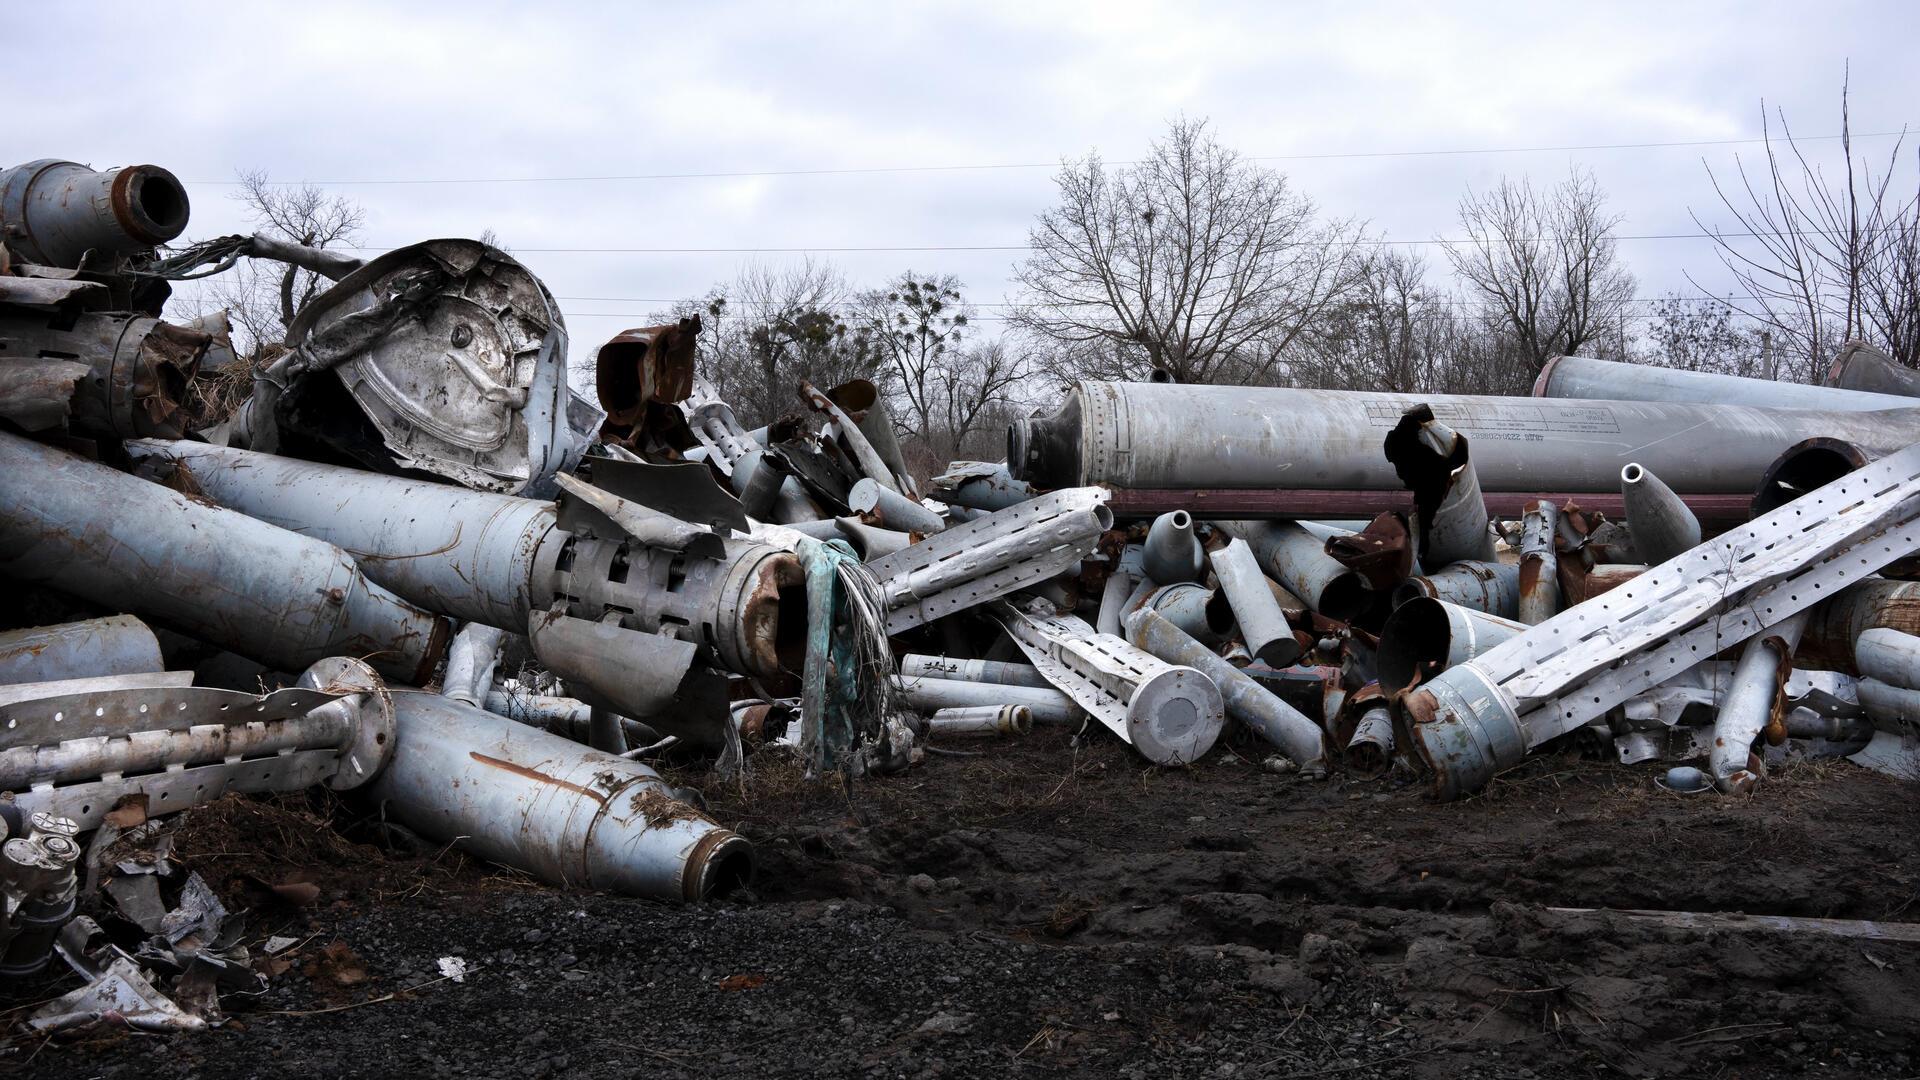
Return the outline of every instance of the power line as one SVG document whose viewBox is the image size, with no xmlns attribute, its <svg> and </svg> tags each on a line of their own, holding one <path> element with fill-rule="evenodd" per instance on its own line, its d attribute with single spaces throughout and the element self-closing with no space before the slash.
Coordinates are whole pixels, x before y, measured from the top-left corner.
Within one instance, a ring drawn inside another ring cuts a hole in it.
<svg viewBox="0 0 1920 1080">
<path fill-rule="evenodd" d="M 1757 301 L 1763 297 L 1730 295 L 1725 297 L 1715 296 L 1673 296 L 1624 298 L 1606 302 L 1610 304 L 1633 303 Z M 571 302 L 607 302 L 653 304 L 703 303 L 704 298 L 691 296 L 672 299 L 629 297 L 562 296 L 554 299 Z M 728 307 L 779 307 L 787 305 L 779 301 L 759 301 L 723 298 Z M 816 308 L 854 310 L 862 305 L 852 301 L 839 301 L 812 306 Z M 976 308 L 1014 308 L 1022 305 L 1002 302 L 967 302 L 965 306 Z M 1441 302 L 1458 305 L 1469 305 L 1472 301 L 1455 299 Z"/>
<path fill-rule="evenodd" d="M 1059 168 L 1061 161 L 1045 162 L 719 171 L 669 173 L 503 177 L 378 178 L 268 181 L 271 186 L 382 186 L 512 184 L 576 182 L 624 182 L 815 176 L 830 176 L 1033 170 Z M 1658 149 L 1761 144 L 1767 141 L 1763 136 L 1748 138 L 1480 148 L 1331 152 L 1252 156 L 1249 160 L 1265 162 L 1354 159 L 1405 158 L 1502 154 Z M 1852 140 L 1903 136 L 1909 133 L 1903 130 L 1851 134 Z M 1795 136 L 1794 142 L 1835 141 L 1843 135 Z M 239 186 L 240 180 L 191 181 L 198 185 Z M 1105 162 L 1111 165 L 1138 165 L 1139 159 Z"/>
<path fill-rule="evenodd" d="M 512 247 L 509 254 L 812 254 L 1033 251 L 1032 244 L 1009 245 L 866 245 L 775 247 L 686 247 L 664 248 Z M 1837 235 L 1834 230 L 1802 230 L 1787 232 L 1706 232 L 1614 235 L 1606 238 L 1615 241 L 1708 240 Z M 1296 247 L 1377 246 L 1463 245 L 1474 243 L 1471 238 L 1390 239 L 1385 238 L 1364 238 L 1350 241 L 1330 241 L 1292 245 Z M 1500 244 L 1552 243 L 1554 238 L 1501 238 Z M 392 247 L 348 244 L 339 246 L 355 251 L 384 252 L 396 249 Z"/>
</svg>

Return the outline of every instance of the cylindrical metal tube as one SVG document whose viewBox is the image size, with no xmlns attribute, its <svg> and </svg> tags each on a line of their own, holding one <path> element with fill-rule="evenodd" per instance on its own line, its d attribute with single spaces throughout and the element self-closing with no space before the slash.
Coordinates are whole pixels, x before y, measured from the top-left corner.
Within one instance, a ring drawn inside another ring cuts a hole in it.
<svg viewBox="0 0 1920 1080">
<path fill-rule="evenodd" d="M 1211 565 L 1230 606 L 1241 637 L 1253 658 L 1272 667 L 1284 667 L 1296 660 L 1302 651 L 1280 605 L 1250 548 L 1244 540 L 1234 539 L 1228 544 L 1211 552 Z"/>
<path fill-rule="evenodd" d="M 1620 474 L 1621 491 L 1627 514 L 1627 523 L 1635 550 L 1648 565 L 1661 564 L 1699 545 L 1702 539 L 1701 527 L 1695 515 L 1662 480 L 1637 462 L 1624 466 Z"/>
<path fill-rule="evenodd" d="M 1007 686 L 1020 686 L 1050 690 L 1055 688 L 1032 665 L 982 659 L 961 659 L 920 654 L 906 654 L 901 658 L 900 677 L 905 680 L 928 678 L 965 682 L 989 683 Z"/>
<path fill-rule="evenodd" d="M 761 521 L 772 521 L 782 489 L 788 478 L 788 473 L 780 457 L 764 453 L 755 457 L 756 464 L 747 478 L 744 490 L 739 494 L 743 509 L 748 516 Z"/>
<path fill-rule="evenodd" d="M 1877 627 L 1865 630 L 1858 635 L 1853 650 L 1854 660 L 1861 675 L 1895 686 L 1920 691 L 1920 637 L 1890 628 Z"/>
<path fill-rule="evenodd" d="M 1368 710 L 1362 715 L 1346 748 L 1343 759 L 1347 770 L 1360 779 L 1375 779 L 1386 774 L 1393 764 L 1394 734 L 1390 713 L 1386 705 L 1382 704 Z"/>
<path fill-rule="evenodd" d="M 1852 391 L 1909 398 L 1920 398 L 1920 373 L 1896 363 L 1883 352 L 1859 342 L 1851 342 L 1840 350 L 1826 376 L 1825 385 Z"/>
<path fill-rule="evenodd" d="M 594 750 L 437 695 L 395 692 L 396 737 L 391 762 L 367 789 L 391 818 L 431 838 L 453 842 L 478 857 L 529 872 L 544 881 L 667 900 L 697 901 L 721 896 L 750 881 L 754 864 L 749 842 L 673 798 L 668 785 L 646 765 Z"/>
<path fill-rule="evenodd" d="M 555 527 L 554 504 L 544 502 L 189 441 L 137 440 L 124 444 L 134 460 L 163 459 L 184 465 L 201 491 L 218 503 L 246 515 L 348 549 L 373 581 L 443 614 L 523 633 L 529 614 L 547 600 L 532 596 L 536 552 Z"/>
<path fill-rule="evenodd" d="M 1176 384 L 1081 382 L 1056 416 L 1019 422 L 1010 429 L 1010 465 L 1015 475 L 1045 486 L 1104 484 L 1127 488 L 1296 488 L 1395 491 L 1402 485 L 1380 450 L 1384 436 L 1410 407 L 1426 402 L 1452 428 L 1474 440 L 1474 467 L 1485 492 L 1612 492 L 1628 453 L 1680 492 L 1751 492 L 1779 451 L 1815 434 L 1842 438 L 1872 452 L 1887 453 L 1920 441 L 1920 409 L 1861 412 L 1768 409 L 1737 405 L 1570 401 Z M 1675 437 L 1689 431 L 1712 432 L 1710 440 Z"/>
<path fill-rule="evenodd" d="M 1550 398 L 1738 405 L 1782 409 L 1823 409 L 1837 411 L 1869 411 L 1910 407 L 1912 402 L 1898 396 L 1649 365 L 1617 362 L 1577 356 L 1562 356 L 1550 360 L 1542 370 L 1531 392 L 1535 398 Z"/>
<path fill-rule="evenodd" d="M 170 171 L 151 164 L 99 171 L 72 161 L 41 159 L 0 171 L 0 223 L 5 229 L 5 243 L 22 261 L 74 270 L 89 252 L 105 257 L 153 248 L 178 236 L 188 224 L 190 205 L 186 190 Z"/>
<path fill-rule="evenodd" d="M 868 525 L 854 517 L 841 517 L 833 520 L 838 532 L 852 547 L 863 562 L 870 562 L 901 550 L 912 543 L 912 537 L 907 533 Z"/>
<path fill-rule="evenodd" d="M 156 636 L 143 622 L 131 615 L 117 615 L 97 619 L 0 633 L 0 685 L 152 672 L 166 668 Z"/>
<path fill-rule="evenodd" d="M 1030 732 L 1033 719 L 1031 711 L 1026 705 L 1010 705 L 959 707 L 936 710 L 928 720 L 931 732 L 937 735 L 956 736 L 1008 735 L 1025 735 Z"/>
<path fill-rule="evenodd" d="M 1316 611 L 1339 621 L 1350 621 L 1371 606 L 1376 597 L 1363 578 L 1326 553 L 1326 539 L 1297 522 L 1279 521 L 1234 520 L 1213 522 L 1224 532 L 1248 543 L 1264 572 Z"/>
<path fill-rule="evenodd" d="M 1899 734 L 1920 730 L 1920 691 L 1890 684 L 1871 678 L 1861 678 L 1856 685 L 1860 704 L 1878 728 Z"/>
<path fill-rule="evenodd" d="M 1802 665 L 1858 674 L 1854 651 L 1859 636 L 1868 629 L 1881 626 L 1910 634 L 1920 632 L 1920 583 L 1874 577 L 1861 580 L 1816 607 L 1795 657 Z"/>
<path fill-rule="evenodd" d="M 447 646 L 446 622 L 372 583 L 340 548 L 227 510 L 205 506 L 159 485 L 10 434 L 0 435 L 0 535 L 0 571 L 23 580 L 44 582 L 105 605 L 151 616 L 201 639 L 282 670 L 299 670 L 331 655 L 361 656 L 392 677 L 424 682 Z"/>
<path fill-rule="evenodd" d="M 489 691 L 483 706 L 489 711 L 516 721 L 559 734 L 577 741 L 584 741 L 584 734 L 590 722 L 591 706 L 575 698 Z M 576 738 L 574 732 L 580 732 L 580 737 Z"/>
<path fill-rule="evenodd" d="M 1518 615 L 1519 569 L 1518 564 L 1460 562 L 1425 575 L 1409 578 L 1394 591 L 1395 608 L 1417 597 L 1426 596 L 1508 619 L 1514 619 Z"/>
<path fill-rule="evenodd" d="M 1305 772 L 1324 775 L 1327 766 L 1324 734 L 1319 724 L 1297 711 L 1264 687 L 1151 609 L 1140 609 L 1126 619 L 1127 638 L 1132 644 L 1168 663 L 1187 666 L 1199 671 L 1218 686 L 1226 711 L 1282 751 Z"/>
<path fill-rule="evenodd" d="M 1184 583 L 1154 588 L 1152 582 L 1144 582 L 1142 586 L 1148 590 L 1143 596 L 1137 592 L 1139 603 L 1127 603 L 1121 617 L 1122 627 L 1127 614 L 1142 608 L 1154 610 L 1192 637 L 1212 648 L 1224 642 L 1233 625 L 1231 608 L 1220 593 L 1192 583 Z"/>
<path fill-rule="evenodd" d="M 1554 504 L 1544 499 L 1529 505 L 1522 522 L 1521 562 L 1518 578 L 1517 616 L 1520 623 L 1537 626 L 1560 611 L 1560 589 L 1555 541 L 1559 512 Z"/>
<path fill-rule="evenodd" d="M 468 623 L 455 634 L 449 649 L 445 673 L 442 680 L 442 694 L 469 705 L 482 706 L 492 684 L 494 672 L 505 636 L 504 631 L 481 623 Z"/>
<path fill-rule="evenodd" d="M 1078 725 L 1084 717 L 1084 711 L 1060 690 L 1024 686 L 960 681 L 948 679 L 895 677 L 896 693 L 904 707 L 929 713 L 948 708 L 1017 704 L 1028 707 L 1035 723 L 1054 725 Z"/>
<path fill-rule="evenodd" d="M 1121 621 L 1126 611 L 1126 602 L 1133 592 L 1137 584 L 1134 578 L 1122 569 L 1114 568 L 1104 582 L 1096 618 L 1096 629 L 1101 633 L 1117 634 L 1121 632 Z"/>
<path fill-rule="evenodd" d="M 1714 723 L 1709 769 L 1721 791 L 1742 792 L 1750 790 L 1760 777 L 1749 766 L 1750 748 L 1769 722 L 1792 664 L 1792 654 L 1808 620 L 1807 612 L 1801 610 L 1776 624 L 1770 633 L 1754 637 L 1746 642 L 1727 691 L 1722 695 Z"/>
<path fill-rule="evenodd" d="M 1376 670 L 1381 689 L 1389 695 L 1405 690 L 1459 663 L 1465 662 L 1527 629 L 1528 625 L 1430 597 L 1423 596 L 1410 599 L 1395 610 L 1382 627 L 1376 658 Z"/>
<path fill-rule="evenodd" d="M 873 518 L 876 523 L 898 531 L 928 535 L 943 531 L 947 525 L 944 519 L 917 501 L 868 477 L 854 484 L 848 495 L 848 507 L 857 514 Z"/>
</svg>

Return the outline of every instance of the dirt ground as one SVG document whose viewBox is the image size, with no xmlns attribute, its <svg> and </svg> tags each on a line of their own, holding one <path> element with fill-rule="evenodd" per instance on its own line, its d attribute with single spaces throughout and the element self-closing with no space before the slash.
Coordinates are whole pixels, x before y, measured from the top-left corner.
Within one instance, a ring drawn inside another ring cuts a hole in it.
<svg viewBox="0 0 1920 1080">
<path fill-rule="evenodd" d="M 1652 784 L 1659 770 L 1548 758 L 1501 778 L 1485 795 L 1457 804 L 1431 804 L 1418 785 L 1302 780 L 1226 750 L 1187 770 L 1155 771 L 1106 738 L 1079 749 L 1051 730 L 1021 741 L 972 743 L 981 757 L 932 757 L 908 774 L 822 790 L 800 783 L 789 766 L 762 759 L 745 791 L 708 789 L 714 815 L 757 841 L 761 874 L 752 894 L 689 908 L 548 888 L 441 850 L 406 857 L 336 838 L 320 816 L 254 802 L 227 807 L 181 837 L 181 853 L 252 917 L 252 934 L 301 937 L 288 967 L 258 999 L 226 998 L 233 1022 L 200 1037 L 96 1033 L 71 1042 L 12 1035 L 0 1068 L 50 1077 L 463 1076 L 1261 1077 L 1902 1076 L 1920 1075 L 1920 945 L 1761 928 L 1672 929 L 1627 915 L 1554 913 L 1553 908 L 1652 909 L 1920 922 L 1916 788 L 1841 763 L 1793 767 L 1745 798 L 1670 795 Z M 295 909 L 260 887 L 295 877 L 321 885 L 319 902 Z M 440 957 L 461 956 L 471 971 L 459 984 L 440 976 Z"/>
</svg>

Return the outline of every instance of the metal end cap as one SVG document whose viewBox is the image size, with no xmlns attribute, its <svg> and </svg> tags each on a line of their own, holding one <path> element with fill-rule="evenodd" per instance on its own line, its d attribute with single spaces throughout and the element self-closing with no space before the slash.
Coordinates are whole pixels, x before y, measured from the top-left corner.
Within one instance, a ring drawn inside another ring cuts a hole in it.
<svg viewBox="0 0 1920 1080">
<path fill-rule="evenodd" d="M 1212 748 L 1224 725 L 1224 709 L 1220 691 L 1213 681 L 1193 667 L 1175 666 L 1149 677 L 1139 685 L 1129 701 L 1127 712 L 1128 736 L 1137 751 L 1157 765 L 1181 765 L 1196 762 Z"/>
</svg>

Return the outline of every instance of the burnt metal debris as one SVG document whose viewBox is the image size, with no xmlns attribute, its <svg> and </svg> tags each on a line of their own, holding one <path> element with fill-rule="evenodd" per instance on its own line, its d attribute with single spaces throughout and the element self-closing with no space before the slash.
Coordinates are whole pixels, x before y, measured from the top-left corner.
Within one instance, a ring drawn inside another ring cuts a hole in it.
<svg viewBox="0 0 1920 1080">
<path fill-rule="evenodd" d="M 750 431 L 697 375 L 700 318 L 622 331 L 596 350 L 597 403 L 567 384 L 567 327 L 544 283 L 512 255 L 478 241 L 434 238 L 368 260 L 261 236 L 230 236 L 165 250 L 187 227 L 187 192 L 154 165 L 104 171 L 47 159 L 0 173 L 0 576 L 37 599 L 0 630 L 0 981 L 33 977 L 60 956 L 85 983 L 29 1021 L 45 1032 L 103 1020 L 174 1032 L 219 1023 L 219 994 L 258 985 L 234 916 L 164 854 L 172 816 L 229 794 L 330 788 L 388 825 L 550 882 L 695 903 L 749 883 L 754 851 L 647 762 L 704 763 L 717 778 L 751 774 L 761 754 L 787 755 L 811 779 L 875 777 L 921 766 L 949 738 L 1004 753 L 1037 726 L 1123 743 L 1156 768 L 1251 749 L 1278 776 L 1426 783 L 1438 799 L 1470 795 L 1531 755 L 1559 751 L 1670 768 L 1659 783 L 1675 792 L 1749 792 L 1787 756 L 1840 756 L 1878 771 L 1920 778 L 1920 513 L 1920 379 L 1865 348 L 1848 347 L 1819 388 L 1561 357 L 1524 398 L 1104 382 L 1074 384 L 1057 410 L 1012 424 L 1006 462 L 957 461 L 929 479 L 909 469 L 880 388 L 795 384 L 789 413 Z M 224 315 L 169 320 L 168 282 L 224 271 L 247 258 L 307 268 L 330 283 L 251 367 L 236 358 Z M 103 906 L 149 935 L 126 951 L 88 916 Z M 137 842 L 145 854 L 106 873 L 82 851 Z"/>
</svg>

